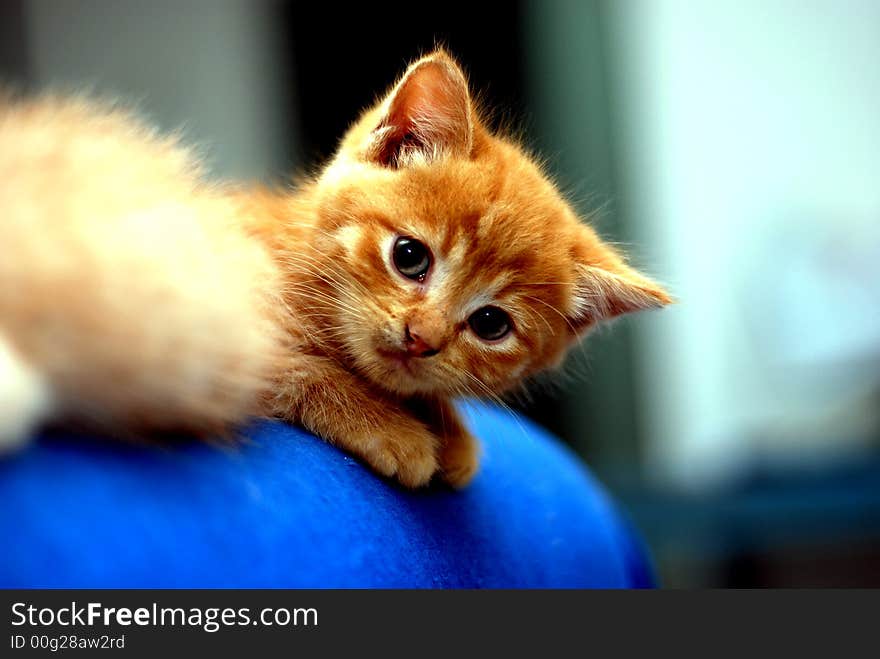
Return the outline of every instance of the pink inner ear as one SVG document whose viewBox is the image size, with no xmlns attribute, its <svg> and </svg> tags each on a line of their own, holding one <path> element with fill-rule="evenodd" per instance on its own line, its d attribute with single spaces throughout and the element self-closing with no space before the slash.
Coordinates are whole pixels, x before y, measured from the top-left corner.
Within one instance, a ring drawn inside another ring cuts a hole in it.
<svg viewBox="0 0 880 659">
<path fill-rule="evenodd" d="M 392 93 L 387 112 L 374 134 L 379 143 L 373 157 L 384 165 L 398 166 L 417 153 L 430 159 L 446 154 L 466 155 L 471 151 L 472 131 L 469 94 L 464 77 L 454 64 L 443 59 L 426 59 L 414 65 Z"/>
</svg>

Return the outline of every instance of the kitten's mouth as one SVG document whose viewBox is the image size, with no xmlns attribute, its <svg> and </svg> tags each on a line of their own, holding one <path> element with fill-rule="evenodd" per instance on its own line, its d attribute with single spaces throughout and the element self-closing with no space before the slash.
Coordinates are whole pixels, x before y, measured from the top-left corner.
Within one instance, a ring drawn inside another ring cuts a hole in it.
<svg viewBox="0 0 880 659">
<path fill-rule="evenodd" d="M 388 347 L 387 344 L 374 350 L 379 362 L 373 364 L 380 367 L 381 375 L 373 378 L 378 385 L 390 391 L 402 394 L 433 393 L 436 385 L 430 364 L 425 364 L 425 360 L 408 352 L 404 349 Z"/>
<path fill-rule="evenodd" d="M 411 375 L 414 375 L 414 368 L 413 370 L 411 355 L 407 352 L 403 350 L 397 350 L 385 348 L 378 348 L 377 352 L 383 359 L 386 363 L 391 363 L 396 370 L 402 370 Z"/>
</svg>

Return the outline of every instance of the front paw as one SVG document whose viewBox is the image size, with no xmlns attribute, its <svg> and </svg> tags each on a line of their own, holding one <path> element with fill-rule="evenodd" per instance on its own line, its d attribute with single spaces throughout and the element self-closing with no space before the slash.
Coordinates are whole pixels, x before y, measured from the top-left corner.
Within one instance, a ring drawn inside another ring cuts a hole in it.
<svg viewBox="0 0 880 659">
<path fill-rule="evenodd" d="M 359 452 L 366 461 L 379 473 L 390 478 L 396 478 L 404 487 L 415 488 L 427 485 L 438 469 L 437 454 L 438 439 L 423 425 L 413 422 L 385 427 L 365 440 Z"/>
</svg>

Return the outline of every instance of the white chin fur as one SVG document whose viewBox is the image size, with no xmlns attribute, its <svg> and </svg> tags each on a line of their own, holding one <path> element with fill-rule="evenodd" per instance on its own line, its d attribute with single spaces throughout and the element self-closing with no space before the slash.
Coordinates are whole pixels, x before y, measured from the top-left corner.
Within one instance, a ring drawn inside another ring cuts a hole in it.
<svg viewBox="0 0 880 659">
<path fill-rule="evenodd" d="M 25 444 L 48 415 L 51 407 L 51 394 L 45 379 L 17 354 L 5 338 L 0 334 L 0 453 L 9 452 Z"/>
</svg>

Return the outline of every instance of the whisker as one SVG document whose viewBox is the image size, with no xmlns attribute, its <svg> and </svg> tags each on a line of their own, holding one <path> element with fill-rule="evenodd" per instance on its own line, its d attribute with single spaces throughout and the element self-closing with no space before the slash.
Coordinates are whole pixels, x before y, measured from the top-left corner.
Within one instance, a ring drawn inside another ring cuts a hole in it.
<svg viewBox="0 0 880 659">
<path fill-rule="evenodd" d="M 568 326 L 571 330 L 574 335 L 578 334 L 576 329 L 566 315 L 561 312 L 561 311 L 551 304 L 539 298 L 532 296 L 522 296 L 526 299 L 532 300 L 540 303 L 544 305 L 559 315 Z"/>
</svg>

